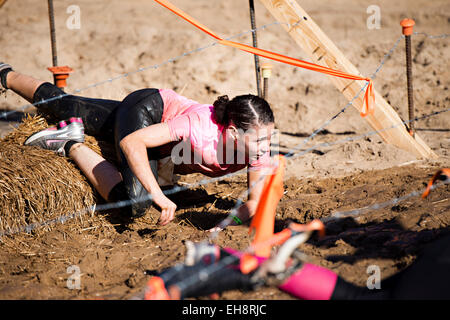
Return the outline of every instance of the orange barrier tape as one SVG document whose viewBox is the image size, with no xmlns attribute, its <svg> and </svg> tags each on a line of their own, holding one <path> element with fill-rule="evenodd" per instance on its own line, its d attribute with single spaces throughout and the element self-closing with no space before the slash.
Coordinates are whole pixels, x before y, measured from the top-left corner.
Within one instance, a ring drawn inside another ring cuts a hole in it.
<svg viewBox="0 0 450 320">
<path fill-rule="evenodd" d="M 272 246 L 284 243 L 287 240 L 291 237 L 292 233 L 291 229 L 285 229 L 280 232 L 272 236 L 267 240 L 263 242 L 258 242 L 250 247 L 255 250 L 261 250 L 261 248 L 267 248 L 270 255 L 270 250 Z M 257 268 L 259 264 L 258 259 L 253 255 L 246 253 L 240 258 L 240 269 L 243 274 L 247 274 L 251 272 Z"/>
<path fill-rule="evenodd" d="M 325 226 L 322 221 L 318 219 L 314 219 L 314 220 L 304 225 L 305 224 L 290 223 L 289 228 L 297 232 L 314 231 L 318 231 L 320 236 L 324 236 L 325 234 Z"/>
<path fill-rule="evenodd" d="M 314 219 L 314 220 L 306 224 L 299 224 L 291 222 L 287 228 L 273 235 L 263 242 L 258 242 L 251 245 L 252 249 L 254 250 L 260 247 L 269 246 L 269 247 L 283 244 L 287 240 L 292 236 L 292 231 L 299 232 L 318 231 L 320 237 L 325 236 L 325 226 L 322 221 L 318 219 Z"/>
<path fill-rule="evenodd" d="M 172 4 L 168 1 L 162 0 L 155 0 L 156 2 L 165 7 L 188 22 L 192 24 L 196 27 L 213 37 L 218 40 L 222 39 L 216 34 L 208 28 L 186 13 L 177 7 Z"/>
<path fill-rule="evenodd" d="M 241 273 L 246 274 L 250 273 L 251 272 L 256 269 L 259 265 L 258 259 L 254 256 L 246 253 L 240 258 L 240 269 Z"/>
<path fill-rule="evenodd" d="M 314 231 L 318 231 L 321 237 L 325 235 L 325 225 L 319 219 L 315 219 L 307 224 L 290 223 L 288 227 L 280 232 L 275 234 L 263 242 L 256 243 L 251 246 L 254 250 L 258 248 L 267 247 L 269 248 L 276 245 L 280 245 L 287 241 L 292 235 L 292 231 L 301 232 Z M 240 264 L 240 269 L 243 274 L 247 274 L 255 270 L 258 266 L 258 259 L 254 256 L 250 254 L 245 254 L 241 257 Z"/>
<path fill-rule="evenodd" d="M 283 195 L 284 190 L 283 183 L 283 177 L 286 159 L 281 154 L 274 158 L 278 160 L 278 166 L 273 174 L 266 177 L 264 186 L 253 218 L 250 225 L 249 232 L 254 229 L 256 230 L 252 245 L 256 245 L 256 244 L 267 240 L 273 236 L 276 210 L 279 201 Z M 271 249 L 269 245 L 264 247 L 255 249 L 255 255 L 262 257 L 269 257 Z"/>
<path fill-rule="evenodd" d="M 373 89 L 373 84 L 372 79 L 354 75 L 338 70 L 333 69 L 316 64 L 293 58 L 269 51 L 222 39 L 215 33 L 192 17 L 187 14 L 166 0 L 155 0 L 156 2 L 165 7 L 177 15 L 201 30 L 218 40 L 221 44 L 236 48 L 243 51 L 247 52 L 273 60 L 322 73 L 347 79 L 368 81 L 368 86 L 365 94 L 363 107 L 360 113 L 363 117 L 374 112 L 375 97 Z"/>
<path fill-rule="evenodd" d="M 422 198 L 426 198 L 429 194 L 431 190 L 431 188 L 436 180 L 442 176 L 446 176 L 448 180 L 449 178 L 450 180 L 450 169 L 446 168 L 444 169 L 442 169 L 435 173 L 435 174 L 429 182 L 427 187 L 425 191 L 422 195 Z"/>
</svg>

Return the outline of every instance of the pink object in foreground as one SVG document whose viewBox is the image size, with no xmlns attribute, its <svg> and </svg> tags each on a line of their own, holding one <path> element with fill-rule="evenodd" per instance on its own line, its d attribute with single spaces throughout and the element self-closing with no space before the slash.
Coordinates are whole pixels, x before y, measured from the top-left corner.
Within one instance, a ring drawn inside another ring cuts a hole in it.
<svg viewBox="0 0 450 320">
<path fill-rule="evenodd" d="M 302 268 L 286 280 L 283 284 L 279 286 L 280 289 L 300 299 L 307 300 L 329 300 L 331 297 L 336 285 L 337 278 L 337 274 L 325 268 L 315 265 L 309 263 L 305 263 Z M 225 251 L 237 257 L 242 257 L 243 253 L 237 250 L 230 248 L 224 248 Z M 260 265 L 262 263 L 267 259 L 263 257 L 256 257 Z"/>
<path fill-rule="evenodd" d="M 337 279 L 337 274 L 329 270 L 322 267 L 307 263 L 299 270 L 295 273 L 284 283 L 278 288 L 300 299 L 307 300 L 329 300 L 331 297 L 335 287 Z"/>
</svg>

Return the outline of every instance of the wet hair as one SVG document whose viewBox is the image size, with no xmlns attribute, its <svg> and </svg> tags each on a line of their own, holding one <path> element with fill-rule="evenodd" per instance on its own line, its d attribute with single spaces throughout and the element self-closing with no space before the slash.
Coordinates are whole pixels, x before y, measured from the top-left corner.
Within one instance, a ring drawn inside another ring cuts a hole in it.
<svg viewBox="0 0 450 320">
<path fill-rule="evenodd" d="M 247 95 L 243 95 L 237 96 L 230 101 L 227 95 L 221 96 L 213 103 L 214 109 L 213 117 L 216 123 L 227 126 L 232 122 L 238 129 L 248 130 L 252 125 L 265 125 L 274 122 L 274 115 L 267 101 L 256 95 L 249 94 Z"/>
</svg>

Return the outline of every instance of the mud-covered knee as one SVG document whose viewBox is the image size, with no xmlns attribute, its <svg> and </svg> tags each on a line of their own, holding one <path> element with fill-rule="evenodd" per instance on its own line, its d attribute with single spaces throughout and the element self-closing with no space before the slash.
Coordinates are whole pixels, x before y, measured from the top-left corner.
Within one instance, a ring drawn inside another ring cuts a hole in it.
<svg viewBox="0 0 450 320">
<path fill-rule="evenodd" d="M 38 112 L 43 113 L 43 115 L 51 117 L 55 117 L 53 110 L 58 108 L 61 98 L 55 98 L 67 94 L 62 90 L 51 83 L 45 82 L 39 86 L 36 90 L 33 96 L 33 102 L 38 110 Z M 41 102 L 51 99 L 51 101 Z"/>
<path fill-rule="evenodd" d="M 109 192 L 107 201 L 110 202 L 115 202 L 122 201 L 130 199 L 129 198 L 126 191 L 125 186 L 123 181 L 121 181 L 112 188 Z"/>
<path fill-rule="evenodd" d="M 113 187 L 109 193 L 108 198 L 108 202 L 112 202 L 129 201 L 129 204 L 120 208 L 121 212 L 128 217 L 132 218 L 136 218 L 141 217 L 145 215 L 147 209 L 151 206 L 153 202 L 149 196 L 149 194 L 144 195 L 143 192 L 135 192 L 134 188 L 127 187 L 123 180 Z"/>
</svg>

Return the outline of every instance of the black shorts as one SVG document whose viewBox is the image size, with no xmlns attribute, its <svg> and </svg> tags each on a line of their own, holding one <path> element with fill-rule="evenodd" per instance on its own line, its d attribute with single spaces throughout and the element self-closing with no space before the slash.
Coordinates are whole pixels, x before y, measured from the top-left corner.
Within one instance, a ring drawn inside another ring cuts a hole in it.
<svg viewBox="0 0 450 320">
<path fill-rule="evenodd" d="M 119 145 L 120 141 L 126 136 L 142 128 L 161 122 L 164 109 L 163 101 L 158 89 L 150 88 L 138 90 L 131 93 L 121 101 L 90 98 L 72 95 L 66 95 L 63 90 L 50 83 L 45 82 L 36 90 L 32 102 L 37 103 L 52 98 L 56 98 L 50 101 L 36 105 L 38 112 L 50 120 L 56 121 L 65 120 L 71 117 L 81 117 L 85 127 L 85 133 L 98 139 L 110 142 L 114 144 L 121 174 L 123 178 L 123 182 L 114 187 L 110 192 L 109 201 L 131 200 L 132 205 L 123 210 L 133 217 L 143 216 L 147 207 L 152 204 L 152 200 L 142 200 L 149 197 L 148 193 L 131 170 Z M 157 180 L 157 160 L 163 157 L 160 153 L 158 148 L 149 148 L 147 152 L 151 169 Z"/>
</svg>

